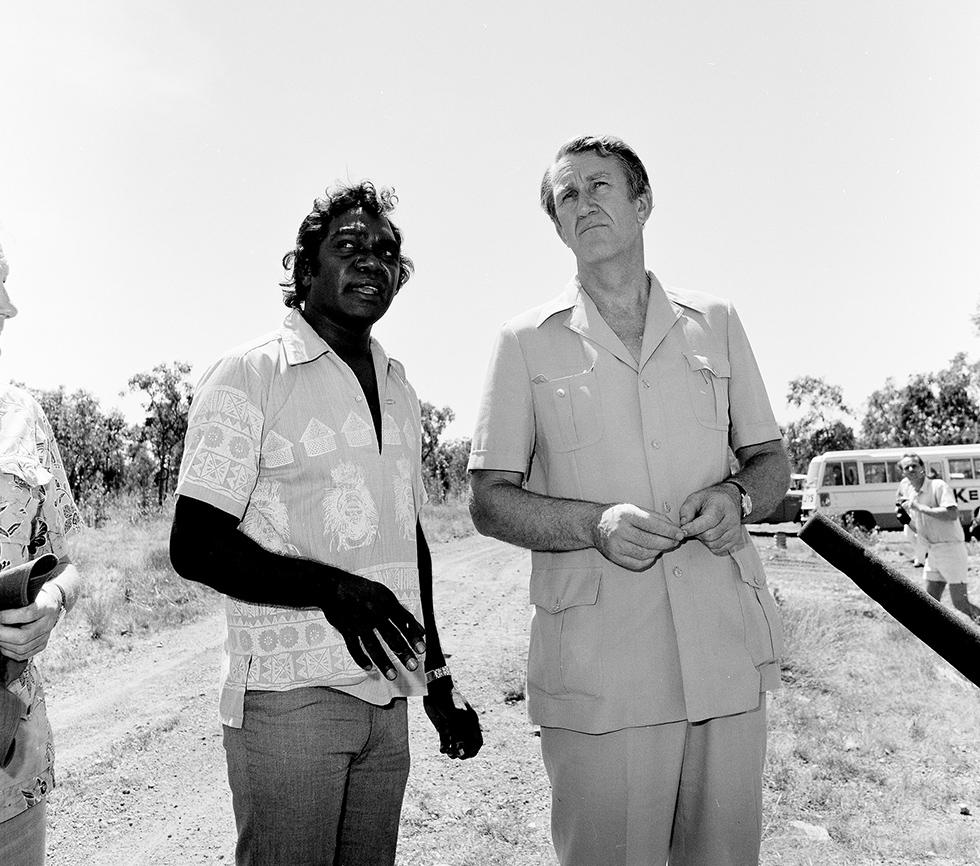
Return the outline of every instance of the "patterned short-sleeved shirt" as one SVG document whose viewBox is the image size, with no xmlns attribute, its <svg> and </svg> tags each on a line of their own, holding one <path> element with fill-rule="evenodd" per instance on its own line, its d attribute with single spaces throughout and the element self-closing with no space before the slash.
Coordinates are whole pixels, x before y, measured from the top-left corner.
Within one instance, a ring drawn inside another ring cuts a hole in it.
<svg viewBox="0 0 980 866">
<path fill-rule="evenodd" d="M 279 330 L 228 354 L 204 373 L 192 403 L 177 493 L 199 499 L 242 519 L 238 529 L 268 550 L 285 555 L 313 559 L 386 584 L 417 619 L 422 620 L 417 563 L 416 522 L 425 497 L 421 479 L 421 429 L 418 400 L 399 362 L 388 358 L 376 340 L 371 342 L 382 412 L 382 446 L 380 452 L 369 406 L 354 373 L 296 310 L 290 313 Z M 248 603 L 229 597 L 226 602 L 227 629 L 219 711 L 224 725 L 241 726 L 245 690 L 286 690 L 303 686 L 331 686 L 375 704 L 386 704 L 392 697 L 425 694 L 423 666 L 411 673 L 395 661 L 399 677 L 390 683 L 375 670 L 368 674 L 353 662 L 343 640 L 318 608 L 298 609 Z"/>
<path fill-rule="evenodd" d="M 19 387 L 0 387 L 0 570 L 19 565 L 46 553 L 52 553 L 60 558 L 68 556 L 65 536 L 80 525 L 79 514 L 71 494 L 62 460 L 50 425 L 43 411 L 31 395 Z M 54 747 L 46 713 L 44 691 L 33 661 L 9 687 L 10 691 L 21 698 L 28 710 L 18 729 L 14 754 L 6 769 L 0 769 L 0 822 L 8 820 L 41 801 L 54 784 Z"/>
</svg>

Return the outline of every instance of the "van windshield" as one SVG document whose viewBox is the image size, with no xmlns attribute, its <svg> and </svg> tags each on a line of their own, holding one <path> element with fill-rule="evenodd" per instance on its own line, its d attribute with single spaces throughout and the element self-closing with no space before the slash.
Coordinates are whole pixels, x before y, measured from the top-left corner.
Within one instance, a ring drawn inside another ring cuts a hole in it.
<svg viewBox="0 0 980 866">
<path fill-rule="evenodd" d="M 812 458 L 809 464 L 806 481 L 806 486 L 811 487 L 815 487 L 818 481 L 820 466 L 820 458 Z"/>
</svg>

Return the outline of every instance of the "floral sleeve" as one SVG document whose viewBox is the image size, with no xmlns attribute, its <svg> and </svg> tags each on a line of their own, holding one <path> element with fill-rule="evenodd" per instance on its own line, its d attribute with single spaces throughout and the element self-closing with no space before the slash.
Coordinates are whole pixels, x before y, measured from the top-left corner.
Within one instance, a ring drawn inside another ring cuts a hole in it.
<svg viewBox="0 0 980 866">
<path fill-rule="evenodd" d="M 35 533 L 35 551 L 44 546 L 60 558 L 68 554 L 65 538 L 81 526 L 80 515 L 69 486 L 65 469 L 51 426 L 42 409 L 38 405 L 36 426 L 38 461 L 52 476 L 51 480 L 45 485 L 40 513 L 40 531 Z"/>
</svg>

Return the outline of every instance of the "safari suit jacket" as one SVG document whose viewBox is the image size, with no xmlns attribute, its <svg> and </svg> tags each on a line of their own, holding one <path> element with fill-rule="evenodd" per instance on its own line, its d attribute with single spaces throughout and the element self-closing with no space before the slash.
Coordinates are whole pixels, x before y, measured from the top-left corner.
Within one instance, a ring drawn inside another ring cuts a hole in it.
<svg viewBox="0 0 980 866">
<path fill-rule="evenodd" d="M 510 321 L 503 327 L 493 353 L 468 468 L 522 472 L 527 490 L 549 496 L 606 503 L 628 502 L 675 519 L 686 496 L 729 476 L 729 447 L 734 449 L 780 438 L 761 377 L 739 319 L 729 303 L 701 293 L 663 289 L 653 275 L 640 361 L 633 358 L 575 279 L 559 297 Z M 742 545 L 731 555 L 715 556 L 697 539 L 661 556 L 652 567 L 638 574 L 611 563 L 595 550 L 532 553 L 530 599 L 534 606 L 528 664 L 528 710 L 534 723 L 593 733 L 680 720 L 696 721 L 748 711 L 758 706 L 760 692 L 778 687 L 781 626 L 758 555 L 743 527 Z"/>
</svg>

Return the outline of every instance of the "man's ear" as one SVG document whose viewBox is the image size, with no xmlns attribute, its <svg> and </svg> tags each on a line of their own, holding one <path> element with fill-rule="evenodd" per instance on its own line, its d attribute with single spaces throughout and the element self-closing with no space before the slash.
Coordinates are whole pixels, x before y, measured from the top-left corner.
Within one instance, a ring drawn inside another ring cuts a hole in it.
<svg viewBox="0 0 980 866">
<path fill-rule="evenodd" d="M 557 219 L 553 219 L 552 221 L 555 228 L 557 234 L 565 246 L 569 246 L 568 242 L 565 236 L 561 226 Z"/>
<path fill-rule="evenodd" d="M 648 185 L 643 192 L 638 196 L 635 202 L 638 222 L 642 225 L 647 221 L 654 207 L 654 202 L 651 188 Z"/>
</svg>

